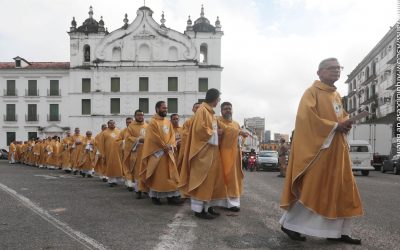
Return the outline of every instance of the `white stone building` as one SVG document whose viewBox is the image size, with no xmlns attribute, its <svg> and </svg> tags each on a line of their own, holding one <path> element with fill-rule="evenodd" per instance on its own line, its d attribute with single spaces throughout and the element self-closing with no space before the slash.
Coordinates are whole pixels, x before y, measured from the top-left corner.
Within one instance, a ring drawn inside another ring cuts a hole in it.
<svg viewBox="0 0 400 250">
<path fill-rule="evenodd" d="M 163 12 L 159 23 L 153 19 L 153 11 L 145 5 L 137 10 L 135 19 L 130 23 L 126 13 L 122 28 L 110 32 L 105 28 L 103 18 L 98 21 L 94 19 L 92 6 L 89 11 L 89 17 L 78 27 L 74 17 L 69 31 L 70 41 L 70 62 L 52 62 L 48 63 L 32 62 L 20 57 L 14 58 L 14 62 L 0 63 L 0 86 L 4 91 L 0 99 L 4 107 L 0 111 L 1 116 L 0 147 L 4 147 L 14 139 L 23 141 L 34 136 L 43 137 L 56 134 L 61 135 L 65 130 L 80 127 L 82 135 L 87 129 L 97 133 L 100 129 L 100 125 L 110 119 L 114 119 L 120 128 L 125 127 L 125 118 L 132 115 L 137 108 L 143 110 L 149 119 L 154 113 L 154 107 L 157 101 L 162 100 L 167 102 L 170 114 L 177 113 L 184 119 L 192 115 L 192 105 L 205 98 L 205 92 L 210 88 L 221 88 L 221 38 L 223 34 L 218 16 L 214 27 L 204 15 L 204 7 L 201 8 L 200 16 L 193 24 L 189 16 L 185 32 L 181 33 L 167 27 Z"/>
<path fill-rule="evenodd" d="M 379 123 L 393 123 L 395 119 L 395 108 L 396 62 L 396 24 L 388 32 L 348 76 L 346 82 L 348 85 L 348 95 L 344 98 L 347 102 L 347 109 L 350 117 L 354 116 L 364 110 L 370 111 L 371 115 L 358 122 Z"/>
</svg>

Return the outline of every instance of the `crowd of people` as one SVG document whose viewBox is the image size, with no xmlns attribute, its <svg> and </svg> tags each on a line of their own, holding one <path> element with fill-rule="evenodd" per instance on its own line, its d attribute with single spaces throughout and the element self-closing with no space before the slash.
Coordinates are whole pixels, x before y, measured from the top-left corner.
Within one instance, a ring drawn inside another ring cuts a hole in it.
<svg viewBox="0 0 400 250">
<path fill-rule="evenodd" d="M 221 103 L 221 117 L 216 116 L 213 109 L 217 106 L 220 100 L 220 92 L 216 89 L 209 89 L 206 94 L 205 102 L 194 104 L 192 110 L 194 115 L 180 126 L 178 114 L 173 114 L 167 119 L 168 107 L 164 101 L 156 102 L 155 113 L 148 123 L 144 120 L 144 113 L 140 110 L 136 110 L 133 117 L 126 118 L 126 127 L 121 130 L 116 127 L 115 121 L 111 120 L 101 126 L 101 132 L 94 136 L 91 131 L 86 131 L 85 136 L 80 134 L 80 128 L 75 128 L 73 135 L 69 130 L 63 139 L 56 136 L 43 139 L 38 138 L 23 142 L 15 141 L 10 144 L 9 159 L 10 164 L 20 163 L 41 168 L 56 169 L 61 169 L 66 172 L 84 177 L 91 178 L 95 175 L 112 187 L 124 183 L 128 191 L 135 191 L 137 199 L 149 197 L 154 205 L 163 205 L 162 199 L 166 199 L 168 205 L 182 205 L 185 199 L 190 199 L 195 216 L 204 219 L 213 219 L 221 214 L 214 207 L 223 207 L 234 212 L 240 212 L 240 198 L 243 187 L 243 177 L 240 145 L 243 137 L 248 137 L 247 133 L 242 131 L 238 123 L 232 120 L 232 104 L 228 102 Z"/>
<path fill-rule="evenodd" d="M 121 131 L 115 127 L 115 122 L 110 120 L 107 125 L 102 125 L 102 132 L 93 137 L 90 131 L 86 132 L 86 137 L 82 136 L 78 127 L 73 135 L 68 134 L 61 140 L 56 137 L 22 143 L 11 143 L 10 148 L 10 163 L 21 162 L 34 166 L 63 169 L 68 172 L 80 173 L 84 176 L 93 177 L 93 170 L 111 186 L 117 185 L 118 181 L 124 177 L 127 188 L 135 191 L 139 199 L 146 192 L 155 205 L 162 205 L 161 199 L 167 198 L 168 204 L 177 205 L 182 204 L 182 197 L 190 199 L 192 209 L 197 217 L 205 219 L 213 219 L 219 215 L 216 206 L 223 207 L 235 212 L 240 212 L 240 198 L 243 187 L 243 175 L 241 163 L 240 139 L 249 135 L 242 131 L 238 123 L 232 120 L 232 104 L 228 102 L 221 103 L 221 116 L 217 118 L 213 110 L 220 102 L 220 92 L 216 89 L 209 89 L 206 94 L 205 102 L 193 104 L 194 115 L 179 128 L 179 115 L 173 114 L 170 120 L 166 119 L 167 111 L 166 103 L 161 101 L 156 104 L 156 113 L 148 124 L 144 122 L 142 111 L 137 110 L 133 119 L 126 119 L 127 127 Z M 291 239 L 297 241 L 306 241 L 306 235 L 326 238 L 330 240 L 359 245 L 361 240 L 350 236 L 352 223 L 355 217 L 363 216 L 363 209 L 359 192 L 352 171 L 346 134 L 351 130 L 352 123 L 342 104 L 342 100 L 334 84 L 339 78 L 342 67 L 336 58 L 329 58 L 320 62 L 317 73 L 319 77 L 304 93 L 299 105 L 287 169 L 285 155 L 288 149 L 282 140 L 279 149 L 281 168 L 280 176 L 285 178 L 281 201 L 281 207 L 286 211 L 280 219 L 281 229 Z"/>
</svg>

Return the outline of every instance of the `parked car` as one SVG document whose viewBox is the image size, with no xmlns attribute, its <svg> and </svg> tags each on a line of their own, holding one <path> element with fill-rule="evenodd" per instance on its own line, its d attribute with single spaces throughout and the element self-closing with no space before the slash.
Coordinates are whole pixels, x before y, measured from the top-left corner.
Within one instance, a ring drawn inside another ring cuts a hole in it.
<svg viewBox="0 0 400 250">
<path fill-rule="evenodd" d="M 381 170 L 382 173 L 384 173 L 387 171 L 393 171 L 395 175 L 400 175 L 400 156 L 399 154 L 394 154 L 390 160 L 385 160 L 383 163 Z"/>
<path fill-rule="evenodd" d="M 376 170 L 375 169 L 371 164 L 373 157 L 371 146 L 367 141 L 361 140 L 349 140 L 351 162 L 352 164 L 352 169 L 355 173 L 355 171 L 361 171 L 362 176 L 368 176 L 370 171 Z"/>
<path fill-rule="evenodd" d="M 260 151 L 258 156 L 257 165 L 257 170 L 279 170 L 278 157 L 278 152 L 276 151 Z"/>
<path fill-rule="evenodd" d="M 0 149 L 0 159 L 8 159 L 8 151 L 5 149 Z"/>
</svg>

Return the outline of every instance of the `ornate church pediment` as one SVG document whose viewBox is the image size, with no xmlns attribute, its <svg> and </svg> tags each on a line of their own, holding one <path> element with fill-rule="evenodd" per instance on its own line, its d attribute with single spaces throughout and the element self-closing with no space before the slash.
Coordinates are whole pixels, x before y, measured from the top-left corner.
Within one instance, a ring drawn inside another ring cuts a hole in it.
<svg viewBox="0 0 400 250">
<path fill-rule="evenodd" d="M 147 7 L 142 7 L 138 9 L 136 19 L 130 24 L 128 24 L 128 18 L 125 14 L 124 26 L 110 33 L 104 37 L 96 47 L 95 55 L 98 62 L 127 61 L 135 61 L 139 62 L 154 61 L 169 61 L 192 60 L 196 59 L 197 50 L 192 40 L 186 35 L 171 29 L 165 27 L 164 13 L 162 17 L 160 26 L 152 17 L 153 11 Z"/>
</svg>

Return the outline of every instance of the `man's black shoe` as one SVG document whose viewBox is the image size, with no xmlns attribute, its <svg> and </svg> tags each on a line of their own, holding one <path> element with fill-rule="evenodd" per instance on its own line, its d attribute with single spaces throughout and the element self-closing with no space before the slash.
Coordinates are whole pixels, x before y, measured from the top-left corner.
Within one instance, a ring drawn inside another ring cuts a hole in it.
<svg viewBox="0 0 400 250">
<path fill-rule="evenodd" d="M 92 178 L 93 176 L 91 174 L 87 174 L 87 178 Z"/>
<path fill-rule="evenodd" d="M 142 199 L 143 197 L 142 198 L 142 193 L 143 192 L 140 191 L 136 192 L 136 199 Z"/>
<path fill-rule="evenodd" d="M 159 198 L 152 197 L 152 203 L 155 205 L 162 205 L 162 204 Z"/>
<path fill-rule="evenodd" d="M 104 182 L 107 182 L 107 178 L 102 178 L 103 183 Z"/>
<path fill-rule="evenodd" d="M 76 170 L 72 172 L 74 173 L 72 174 L 77 175 L 78 171 Z"/>
<path fill-rule="evenodd" d="M 215 218 L 215 216 L 211 215 L 211 214 L 204 211 L 204 209 L 201 213 L 195 212 L 195 216 L 199 218 L 204 219 L 210 220 Z"/>
<path fill-rule="evenodd" d="M 183 205 L 184 201 L 178 196 L 174 196 L 176 197 L 167 197 L 168 206 L 169 205 Z"/>
<path fill-rule="evenodd" d="M 133 187 L 127 187 L 127 189 L 129 192 L 133 192 L 134 188 L 133 190 Z"/>
<path fill-rule="evenodd" d="M 239 212 L 240 210 L 240 208 L 235 206 L 233 207 L 228 208 L 229 211 L 235 212 Z"/>
<path fill-rule="evenodd" d="M 208 213 L 214 216 L 220 216 L 220 213 L 216 211 L 213 207 L 209 207 L 208 209 Z"/>
<path fill-rule="evenodd" d="M 112 187 L 117 186 L 117 183 L 111 182 L 110 184 L 109 182 L 109 187 Z"/>
<path fill-rule="evenodd" d="M 80 173 L 82 177 L 86 177 L 86 173 L 80 172 L 82 173 Z"/>
<path fill-rule="evenodd" d="M 64 170 L 64 172 L 69 174 L 70 172 L 71 174 L 71 170 Z"/>
<path fill-rule="evenodd" d="M 301 235 L 300 233 L 287 229 L 282 226 L 281 225 L 281 230 L 289 236 L 292 240 L 299 241 L 306 241 L 306 237 L 302 236 Z"/>
<path fill-rule="evenodd" d="M 352 238 L 348 235 L 342 235 L 341 238 L 327 238 L 328 240 L 333 241 L 343 242 L 345 243 L 357 245 L 361 245 L 361 239 L 358 239 Z"/>
</svg>

